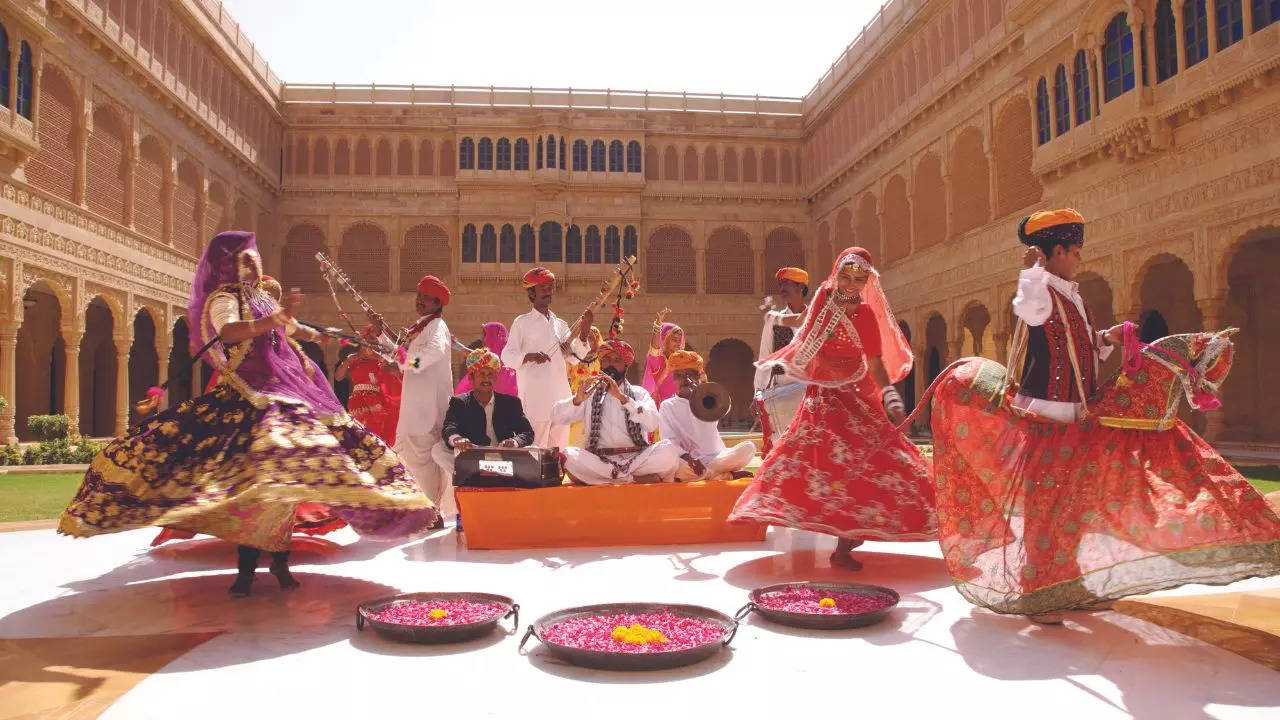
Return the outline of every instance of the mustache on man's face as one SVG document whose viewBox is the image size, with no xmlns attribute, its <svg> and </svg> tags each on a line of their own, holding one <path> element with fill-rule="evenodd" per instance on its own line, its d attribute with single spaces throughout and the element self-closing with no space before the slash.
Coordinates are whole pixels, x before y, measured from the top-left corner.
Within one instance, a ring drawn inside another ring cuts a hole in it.
<svg viewBox="0 0 1280 720">
<path fill-rule="evenodd" d="M 602 367 L 602 372 L 608 376 L 616 382 L 621 382 L 625 377 L 625 372 L 618 368 L 611 366 Z"/>
</svg>

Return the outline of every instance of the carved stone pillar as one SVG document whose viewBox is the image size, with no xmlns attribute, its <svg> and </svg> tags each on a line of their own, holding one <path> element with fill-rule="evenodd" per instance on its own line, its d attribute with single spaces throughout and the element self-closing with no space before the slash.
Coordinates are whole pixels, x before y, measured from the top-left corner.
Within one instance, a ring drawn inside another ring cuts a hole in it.
<svg viewBox="0 0 1280 720">
<path fill-rule="evenodd" d="M 1253 31 L 1253 0 L 1242 0 L 1243 38 L 1247 39 Z"/>
<path fill-rule="evenodd" d="M 64 327 L 61 332 L 65 347 L 64 398 L 64 407 L 63 412 L 70 418 L 69 431 L 72 437 L 79 436 L 80 404 L 79 363 L 80 347 L 84 332 L 78 329 Z"/>
<path fill-rule="evenodd" d="M 946 349 L 949 354 L 945 359 L 944 357 L 942 363 L 943 367 L 961 357 L 964 349 L 964 338 L 963 334 L 958 338 L 946 343 Z"/>
<path fill-rule="evenodd" d="M 1178 67 L 1179 71 L 1185 71 L 1187 68 L 1187 51 L 1183 17 L 1183 8 L 1186 0 L 1173 0 L 1171 7 L 1174 22 Z"/>
<path fill-rule="evenodd" d="M 403 235 L 397 229 L 396 234 L 389 238 L 388 246 L 389 250 L 389 281 L 387 286 L 390 293 L 403 292 L 410 289 L 400 287 L 401 265 L 401 251 L 404 245 Z"/>
<path fill-rule="evenodd" d="M 74 177 L 72 192 L 72 201 L 82 207 L 86 207 L 87 165 L 87 143 L 90 130 L 89 126 L 91 117 L 88 101 L 82 103 L 81 111 L 77 117 L 75 130 L 73 131 L 75 160 Z"/>
<path fill-rule="evenodd" d="M 1205 331 L 1216 332 L 1222 329 L 1222 316 L 1225 309 L 1226 301 L 1225 297 L 1197 299 L 1196 303 L 1202 315 L 1202 326 Z M 1222 410 L 1204 412 L 1206 423 L 1204 435 L 1206 440 L 1213 442 L 1220 438 L 1224 425 L 1225 419 Z"/>
<path fill-rule="evenodd" d="M 12 110 L 10 123 L 13 127 L 17 122 L 19 100 L 17 90 L 18 86 L 17 81 L 17 70 L 20 57 L 20 50 L 21 42 L 19 38 L 17 42 L 11 40 L 9 51 L 9 66 L 8 87 L 12 89 L 13 97 L 10 106 Z M 35 95 L 35 88 L 32 88 L 33 100 Z"/>
<path fill-rule="evenodd" d="M 10 325 L 0 326 L 0 394 L 7 402 L 6 406 L 0 414 L 0 442 L 8 444 L 17 442 L 15 423 L 16 417 L 16 348 L 18 325 Z"/>
<path fill-rule="evenodd" d="M 132 230 L 135 226 L 136 188 L 136 177 L 138 161 L 138 147 L 132 144 L 124 160 L 124 207 L 122 224 Z"/>
<path fill-rule="evenodd" d="M 1208 27 L 1209 40 L 1208 45 L 1209 53 L 1209 57 L 1214 56 L 1221 48 L 1218 47 L 1218 33 L 1217 14 L 1215 4 L 1215 0 L 1204 0 L 1206 7 L 1206 12 Z M 1252 0 L 1242 0 L 1246 4 Z"/>
<path fill-rule="evenodd" d="M 1092 70 L 1091 75 L 1093 88 L 1094 106 L 1094 117 L 1102 115 L 1102 108 L 1106 100 L 1102 92 L 1104 83 L 1101 74 L 1105 67 L 1103 63 L 1100 43 L 1095 38 L 1091 37 L 1091 44 L 1089 50 L 1089 55 L 1091 59 Z"/>
<path fill-rule="evenodd" d="M 114 341 L 117 361 L 115 434 L 119 436 L 124 434 L 128 427 L 129 415 L 129 362 L 131 339 L 127 337 L 115 337 Z"/>
<path fill-rule="evenodd" d="M 162 335 L 163 328 L 158 328 L 156 334 L 156 339 L 155 350 L 157 357 L 157 378 L 156 385 L 163 387 L 168 380 L 169 358 L 172 348 L 171 340 L 166 336 Z"/>
</svg>

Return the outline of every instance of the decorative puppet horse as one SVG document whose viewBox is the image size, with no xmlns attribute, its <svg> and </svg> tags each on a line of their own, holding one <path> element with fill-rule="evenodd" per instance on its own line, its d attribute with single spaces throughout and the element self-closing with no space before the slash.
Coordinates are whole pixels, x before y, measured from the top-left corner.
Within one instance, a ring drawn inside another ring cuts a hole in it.
<svg viewBox="0 0 1280 720">
<path fill-rule="evenodd" d="M 1126 327 L 1124 370 L 1102 385 L 1088 404 L 1084 419 L 1071 425 L 1045 421 L 1011 406 L 1015 389 L 1002 365 L 979 357 L 954 362 L 929 386 L 905 428 L 933 397 L 931 417 L 940 543 L 950 572 L 960 593 L 972 602 L 999 612 L 1035 615 L 1102 604 L 1121 597 L 1192 583 L 1223 584 L 1247 577 L 1280 573 L 1280 518 L 1236 470 L 1176 416 L 1183 397 L 1198 411 L 1218 408 L 1218 389 L 1231 368 L 1234 329 L 1169 336 L 1147 346 L 1137 342 L 1130 324 Z"/>
</svg>

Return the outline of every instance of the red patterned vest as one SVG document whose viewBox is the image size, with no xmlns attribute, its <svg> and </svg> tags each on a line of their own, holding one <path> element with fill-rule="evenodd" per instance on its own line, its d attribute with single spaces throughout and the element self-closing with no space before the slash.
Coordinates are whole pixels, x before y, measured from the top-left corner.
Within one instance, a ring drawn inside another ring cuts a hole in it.
<svg viewBox="0 0 1280 720">
<path fill-rule="evenodd" d="M 1091 330 L 1093 322 L 1087 310 L 1083 317 L 1074 302 L 1053 287 L 1048 287 L 1049 292 L 1056 299 L 1055 308 L 1043 325 L 1029 328 L 1027 349 L 1022 375 L 1020 393 L 1028 397 L 1059 402 L 1081 402 L 1068 349 L 1067 338 L 1069 332 L 1076 352 L 1077 363 L 1083 376 L 1081 380 L 1086 392 L 1092 395 L 1096 389 L 1097 347 Z"/>
</svg>

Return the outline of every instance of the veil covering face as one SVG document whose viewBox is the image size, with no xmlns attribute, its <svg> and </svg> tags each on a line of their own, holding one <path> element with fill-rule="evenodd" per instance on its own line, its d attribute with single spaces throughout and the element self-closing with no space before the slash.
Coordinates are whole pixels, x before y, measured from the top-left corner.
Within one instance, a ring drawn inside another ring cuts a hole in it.
<svg viewBox="0 0 1280 720">
<path fill-rule="evenodd" d="M 772 354 L 758 365 L 758 373 L 768 374 L 780 366 L 788 376 L 800 381 L 825 387 L 839 387 L 860 380 L 866 376 L 868 369 L 867 358 L 848 317 L 835 299 L 838 275 L 844 267 L 852 265 L 869 273 L 869 279 L 861 294 L 863 306 L 873 314 L 880 337 L 881 358 L 891 384 L 901 382 L 911 371 L 913 360 L 911 349 L 884 295 L 878 271 L 874 267 L 870 252 L 860 247 L 850 247 L 840 253 L 828 277 L 819 287 L 807 310 L 802 327 L 788 346 Z"/>
</svg>

